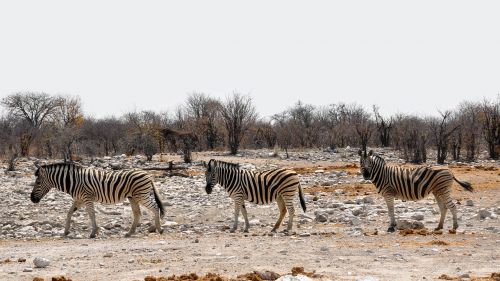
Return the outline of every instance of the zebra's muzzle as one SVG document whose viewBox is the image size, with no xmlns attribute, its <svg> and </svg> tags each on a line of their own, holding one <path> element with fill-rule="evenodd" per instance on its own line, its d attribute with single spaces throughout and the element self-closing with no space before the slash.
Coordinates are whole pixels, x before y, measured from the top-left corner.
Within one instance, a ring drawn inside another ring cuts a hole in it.
<svg viewBox="0 0 500 281">
<path fill-rule="evenodd" d="M 207 184 L 206 187 L 206 192 L 207 194 L 211 194 L 212 192 L 212 186 L 209 184 Z"/>
<path fill-rule="evenodd" d="M 38 198 L 33 194 L 35 193 L 31 193 L 31 196 L 30 197 L 32 202 L 34 203 L 38 203 L 40 202 L 40 198 Z"/>
<path fill-rule="evenodd" d="M 368 171 L 364 170 L 362 174 L 364 179 L 367 180 L 369 180 L 371 175 L 370 174 Z"/>
</svg>

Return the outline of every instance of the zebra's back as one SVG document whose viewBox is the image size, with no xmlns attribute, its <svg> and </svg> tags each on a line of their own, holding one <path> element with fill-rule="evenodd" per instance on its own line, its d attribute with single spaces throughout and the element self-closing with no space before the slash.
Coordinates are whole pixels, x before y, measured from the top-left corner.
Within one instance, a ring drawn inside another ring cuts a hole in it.
<svg viewBox="0 0 500 281">
<path fill-rule="evenodd" d="M 152 191 L 153 185 L 151 184 L 152 180 L 150 175 L 144 171 L 138 170 L 105 171 L 97 169 L 86 168 L 82 172 L 84 194 L 93 198 L 95 202 L 111 204 L 123 201 L 128 197 L 149 195 Z"/>
<path fill-rule="evenodd" d="M 293 171 L 285 169 L 277 169 L 261 172 L 242 171 L 243 176 L 242 179 L 242 190 L 246 197 L 247 201 L 257 204 L 269 204 L 276 200 L 277 196 L 282 194 L 289 193 L 292 195 L 297 191 L 299 182 L 298 175 Z"/>
<path fill-rule="evenodd" d="M 420 167 L 415 169 L 411 169 L 395 167 L 390 167 L 391 170 L 389 182 L 399 199 L 416 201 L 424 198 L 431 193 L 451 186 L 453 177 L 448 169 L 425 167 Z"/>
</svg>

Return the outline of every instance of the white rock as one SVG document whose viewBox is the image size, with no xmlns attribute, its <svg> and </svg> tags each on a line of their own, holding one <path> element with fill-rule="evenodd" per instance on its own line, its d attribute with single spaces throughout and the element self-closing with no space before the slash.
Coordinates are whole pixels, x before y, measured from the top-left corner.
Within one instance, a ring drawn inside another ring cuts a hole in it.
<svg viewBox="0 0 500 281">
<path fill-rule="evenodd" d="M 364 276 L 362 277 L 358 277 L 357 276 L 356 281 L 379 281 L 379 279 L 371 276 Z"/>
<path fill-rule="evenodd" d="M 275 281 L 312 281 L 312 279 L 306 276 L 302 275 L 298 274 L 300 275 L 295 276 L 291 275 L 286 275 L 282 276 Z"/>
<path fill-rule="evenodd" d="M 40 257 L 35 257 L 34 261 L 33 259 L 33 264 L 34 264 L 36 268 L 45 268 L 50 265 L 50 260 L 46 258 Z"/>
<path fill-rule="evenodd" d="M 171 226 L 175 226 L 179 224 L 178 223 L 173 221 L 166 221 L 161 225 L 165 227 Z"/>
</svg>

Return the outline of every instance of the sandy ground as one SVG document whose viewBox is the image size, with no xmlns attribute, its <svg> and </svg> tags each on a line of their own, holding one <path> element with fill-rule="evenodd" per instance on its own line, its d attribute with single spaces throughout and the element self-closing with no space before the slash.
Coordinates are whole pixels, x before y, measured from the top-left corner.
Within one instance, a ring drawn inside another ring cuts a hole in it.
<svg viewBox="0 0 500 281">
<path fill-rule="evenodd" d="M 322 280 L 352 280 L 364 276 L 372 276 L 382 280 L 435 280 L 443 274 L 454 276 L 488 276 L 494 272 L 500 272 L 500 234 L 484 229 L 489 228 L 500 228 L 500 220 L 476 221 L 458 221 L 461 225 L 456 234 L 449 234 L 447 229 L 451 224 L 451 215 L 447 216 L 443 233 L 424 235 L 414 234 L 386 233 L 387 217 L 382 215 L 374 222 L 363 222 L 359 229 L 361 234 L 352 236 L 352 227 L 334 223 L 311 223 L 297 224 L 296 233 L 290 236 L 280 234 L 270 235 L 270 226 L 252 226 L 249 233 L 229 233 L 227 227 L 230 223 L 232 210 L 228 209 L 224 218 L 212 215 L 216 210 L 212 207 L 196 220 L 197 225 L 211 224 L 216 226 L 216 231 L 192 230 L 178 231 L 167 228 L 164 234 L 147 234 L 143 223 L 134 238 L 123 238 L 117 235 L 104 238 L 92 239 L 56 236 L 52 238 L 24 239 L 0 239 L 0 280 L 31 280 L 35 277 L 41 277 L 48 281 L 51 276 L 63 275 L 74 280 L 143 280 L 146 275 L 164 276 L 194 272 L 198 274 L 212 272 L 231 277 L 254 271 L 270 270 L 281 274 L 289 272 L 292 267 L 299 266 L 322 275 Z M 477 190 L 473 194 L 462 191 L 455 184 L 453 197 L 459 201 L 459 214 L 465 207 L 463 201 L 471 198 L 475 203 L 475 208 L 498 208 L 500 200 L 500 171 L 497 167 L 489 168 L 474 168 L 454 165 L 450 167 L 457 178 L 469 180 Z M 264 163 L 292 167 L 306 175 L 319 167 L 328 170 L 341 169 L 355 176 L 359 169 L 351 163 L 316 162 L 312 164 L 306 161 L 293 162 L 278 160 L 244 159 L 258 165 Z M 372 195 L 380 205 L 382 201 L 371 184 L 350 184 L 335 186 L 347 191 L 337 199 L 346 200 L 361 195 Z M 277 215 L 276 207 L 260 208 L 248 205 L 250 217 L 273 223 Z M 309 196 L 335 197 L 331 188 L 311 185 L 304 188 Z M 51 263 L 48 268 L 33 268 L 33 272 L 23 272 L 36 256 L 50 257 Z M 169 219 L 182 223 L 186 209 L 176 206 L 166 207 Z M 433 229 L 436 223 L 426 223 L 426 228 Z M 420 206 L 420 202 L 405 202 Z M 439 215 L 433 215 L 433 221 L 437 221 Z M 27 260 L 19 263 L 18 258 Z M 236 162 L 237 158 L 227 158 Z"/>
</svg>

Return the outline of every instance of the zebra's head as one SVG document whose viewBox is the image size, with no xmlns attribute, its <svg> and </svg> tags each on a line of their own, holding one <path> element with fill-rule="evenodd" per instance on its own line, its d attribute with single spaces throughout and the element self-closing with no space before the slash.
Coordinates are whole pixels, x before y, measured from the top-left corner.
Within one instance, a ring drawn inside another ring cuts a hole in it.
<svg viewBox="0 0 500 281">
<path fill-rule="evenodd" d="M 367 155 L 366 150 L 364 151 L 360 150 L 359 149 L 358 154 L 360 157 L 360 171 L 363 176 L 364 180 L 370 180 L 371 178 L 373 163 L 371 156 L 373 155 L 373 151 L 371 149 Z"/>
<path fill-rule="evenodd" d="M 209 194 L 211 193 L 214 186 L 216 185 L 217 181 L 216 177 L 217 173 L 215 172 L 216 162 L 214 159 L 211 159 L 206 166 L 207 169 L 205 174 L 206 176 L 206 193 Z"/>
<path fill-rule="evenodd" d="M 39 203 L 42 198 L 48 193 L 52 186 L 48 181 L 47 172 L 45 166 L 39 166 L 36 162 L 35 165 L 37 169 L 35 173 L 36 179 L 31 195 L 31 201 L 34 203 Z"/>
</svg>

